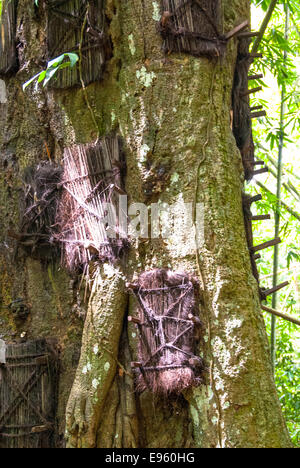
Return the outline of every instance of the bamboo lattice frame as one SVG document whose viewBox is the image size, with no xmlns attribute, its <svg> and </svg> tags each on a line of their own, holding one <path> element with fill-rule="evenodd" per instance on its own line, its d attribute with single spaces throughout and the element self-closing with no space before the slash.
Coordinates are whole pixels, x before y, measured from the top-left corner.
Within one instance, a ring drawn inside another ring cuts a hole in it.
<svg viewBox="0 0 300 468">
<path fill-rule="evenodd" d="M 219 32 L 220 26 L 220 0 L 161 0 L 162 12 L 162 19 L 160 23 L 160 30 L 164 40 L 164 49 L 166 53 L 177 52 L 182 52 L 189 53 L 195 56 L 204 56 L 210 58 L 216 58 L 224 55 L 227 42 L 225 37 Z"/>
<path fill-rule="evenodd" d="M 137 285 L 131 287 L 139 305 L 139 316 L 136 321 L 140 337 L 138 353 L 139 361 L 136 365 L 138 374 L 138 389 L 143 391 L 147 388 L 154 393 L 161 394 L 179 393 L 186 388 L 201 383 L 204 369 L 203 360 L 195 355 L 199 339 L 197 327 L 201 324 L 199 318 L 195 315 L 196 301 L 196 286 L 188 275 L 181 273 L 176 273 L 166 270 L 155 270 L 142 274 Z"/>
<path fill-rule="evenodd" d="M 57 362 L 57 354 L 53 344 L 46 340 L 39 340 L 21 344 L 12 344 L 7 346 L 6 357 L 6 365 L 1 367 L 0 404 L 0 448 L 51 448 L 53 444 L 53 434 L 55 427 L 56 395 L 58 371 Z"/>
<path fill-rule="evenodd" d="M 47 30 L 48 42 L 48 54 L 50 59 L 54 58 L 65 52 L 74 52 L 79 54 L 79 48 L 82 41 L 82 76 L 85 86 L 92 82 L 99 81 L 102 77 L 106 61 L 111 55 L 111 46 L 107 31 L 105 12 L 105 0 L 47 0 L 48 16 L 48 26 Z M 79 67 L 77 66 L 73 68 L 68 68 L 61 70 L 56 79 L 51 81 L 50 86 L 58 88 L 67 88 L 76 85 L 81 85 Z"/>
<path fill-rule="evenodd" d="M 0 22 L 0 75 L 4 75 L 12 72 L 16 70 L 17 66 L 16 38 L 16 32 L 17 10 L 18 0 L 4 0 L 2 3 L 2 12 Z"/>
</svg>

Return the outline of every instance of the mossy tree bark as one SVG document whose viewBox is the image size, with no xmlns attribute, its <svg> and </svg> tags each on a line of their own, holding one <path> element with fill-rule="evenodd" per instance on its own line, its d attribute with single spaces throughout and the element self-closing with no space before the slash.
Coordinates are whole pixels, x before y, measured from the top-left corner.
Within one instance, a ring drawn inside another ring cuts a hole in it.
<svg viewBox="0 0 300 468">
<path fill-rule="evenodd" d="M 69 447 L 290 447 L 290 441 L 282 415 L 272 375 L 269 348 L 259 302 L 257 284 L 252 274 L 244 227 L 242 207 L 243 173 L 241 158 L 230 128 L 231 95 L 237 47 L 236 40 L 230 41 L 225 59 L 216 63 L 186 55 L 164 56 L 157 27 L 160 8 L 158 0 L 107 0 L 107 13 L 114 50 L 104 80 L 87 88 L 89 101 L 99 128 L 95 127 L 82 90 L 76 89 L 63 92 L 37 91 L 23 97 L 19 85 L 36 71 L 31 68 L 42 53 L 40 49 L 28 51 L 38 36 L 43 41 L 41 25 L 32 20 L 28 0 L 20 0 L 19 7 L 29 22 L 23 66 L 17 77 L 8 84 L 10 103 L 18 94 L 18 103 L 25 99 L 31 110 L 25 109 L 15 124 L 10 120 L 21 109 L 7 110 L 7 116 L 1 124 L 4 128 L 25 128 L 27 118 L 45 128 L 45 140 L 51 135 L 52 150 L 58 160 L 62 146 L 75 142 L 86 142 L 95 139 L 99 129 L 101 136 L 117 130 L 124 138 L 127 161 L 126 188 L 130 202 L 140 202 L 149 206 L 159 200 L 171 204 L 179 200 L 203 203 L 205 210 L 205 241 L 197 254 L 189 254 L 189 239 L 159 240 L 139 240 L 130 248 L 128 256 L 117 265 L 105 265 L 94 272 L 94 281 L 84 327 L 80 361 L 67 407 L 66 442 Z M 136 395 L 129 362 L 135 358 L 137 346 L 136 329 L 126 323 L 126 314 L 134 315 L 136 304 L 126 293 L 125 282 L 145 270 L 160 267 L 190 272 L 203 281 L 205 308 L 202 318 L 205 324 L 204 342 L 199 351 L 208 365 L 207 384 L 201 387 L 190 389 L 177 399 L 161 400 L 146 392 Z M 222 6 L 224 30 L 228 31 L 249 17 L 249 0 L 224 0 Z M 31 162 L 38 159 L 38 143 L 31 143 L 28 135 L 20 132 L 16 135 L 18 171 L 27 165 L 24 151 L 32 145 Z M 50 115 L 40 115 L 43 105 Z M 6 272 L 0 281 L 8 281 Z M 36 137 L 30 125 L 28 132 Z"/>
</svg>

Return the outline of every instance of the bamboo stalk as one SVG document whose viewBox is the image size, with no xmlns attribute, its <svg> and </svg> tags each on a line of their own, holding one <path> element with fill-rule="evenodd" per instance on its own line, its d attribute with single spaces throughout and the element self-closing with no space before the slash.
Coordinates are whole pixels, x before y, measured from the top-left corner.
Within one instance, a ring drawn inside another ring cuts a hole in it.
<svg viewBox="0 0 300 468">
<path fill-rule="evenodd" d="M 131 367 L 134 368 L 138 368 L 142 367 L 142 363 L 140 362 L 131 362 Z"/>
<path fill-rule="evenodd" d="M 267 296 L 275 294 L 277 292 L 283 288 L 289 285 L 289 282 L 287 281 L 285 282 L 280 284 L 273 287 L 273 288 L 266 290 L 263 291 L 264 295 Z"/>
<path fill-rule="evenodd" d="M 250 114 L 250 118 L 253 119 L 255 118 L 266 117 L 267 115 L 266 111 L 263 110 L 263 111 L 254 112 Z"/>
<path fill-rule="evenodd" d="M 294 217 L 300 221 L 300 214 L 298 213 L 286 204 L 285 202 L 281 201 L 281 205 Z M 256 180 L 256 184 L 262 188 L 263 190 L 277 198 L 276 195 L 260 182 Z"/>
<path fill-rule="evenodd" d="M 250 107 L 250 111 L 254 111 L 258 110 L 263 109 L 263 105 L 258 105 L 256 106 Z"/>
<path fill-rule="evenodd" d="M 127 282 L 125 286 L 126 286 L 127 289 L 131 290 L 135 291 L 133 290 L 137 290 L 139 289 L 139 285 L 135 283 L 133 283 Z"/>
<path fill-rule="evenodd" d="M 137 324 L 142 325 L 142 321 L 139 318 L 131 316 L 128 316 L 128 322 L 131 322 Z"/>
<path fill-rule="evenodd" d="M 300 194 L 298 190 L 296 188 L 291 182 L 292 181 L 288 180 L 287 183 L 283 183 L 283 185 L 285 188 L 290 194 L 292 196 L 298 201 L 300 200 Z M 275 168 L 277 171 L 278 169 L 278 165 L 276 161 L 268 154 L 266 154 L 266 155 L 268 159 Z M 270 168 L 269 169 L 271 174 L 276 178 L 277 176 L 276 172 Z M 285 171 L 284 168 L 282 173 L 284 176 L 285 172 Z M 288 172 L 289 172 L 287 169 L 285 170 Z M 268 151 L 264 149 L 265 148 L 262 148 L 266 151 Z M 295 175 L 293 174 L 292 174 L 290 175 Z"/>
<path fill-rule="evenodd" d="M 284 183 L 282 185 L 296 201 L 299 201 L 300 199 L 300 195 L 297 191 L 297 189 L 293 186 L 291 187 L 288 185 L 290 181 L 288 181 L 288 184 Z M 277 178 L 277 173 L 271 168 L 269 168 L 269 172 L 276 178 Z M 278 166 L 277 167 L 278 169 Z"/>
<path fill-rule="evenodd" d="M 252 221 L 256 221 L 269 220 L 271 219 L 271 215 L 269 214 L 265 214 L 267 215 L 255 215 L 251 217 Z"/>
<path fill-rule="evenodd" d="M 269 171 L 268 167 L 264 167 L 264 168 L 254 171 L 253 174 L 255 176 L 265 173 L 267 173 Z"/>
<path fill-rule="evenodd" d="M 256 246 L 254 246 L 251 248 L 252 252 L 257 252 L 273 246 L 281 243 L 281 239 L 278 237 L 274 239 L 261 244 Z"/>
<path fill-rule="evenodd" d="M 239 39 L 248 38 L 257 37 L 259 34 L 259 32 L 251 31 L 247 32 L 243 32 L 239 34 L 238 33 L 238 37 Z"/>
<path fill-rule="evenodd" d="M 201 323 L 201 322 L 200 318 L 193 315 L 194 314 L 189 314 L 188 317 L 188 319 L 192 321 L 195 325 L 200 325 Z"/>
<path fill-rule="evenodd" d="M 261 86 L 254 88 L 243 91 L 241 94 L 242 97 L 247 96 L 251 94 L 253 94 L 262 90 L 262 86 Z"/>
<path fill-rule="evenodd" d="M 262 195 L 260 194 L 258 194 L 250 198 L 249 199 L 249 203 L 250 205 L 255 202 L 262 200 Z"/>
<path fill-rule="evenodd" d="M 285 85 L 282 85 L 281 94 L 280 127 L 279 147 L 278 158 L 277 183 L 277 188 L 276 195 L 277 197 L 275 213 L 275 237 L 279 235 L 280 230 L 281 212 L 281 199 L 283 166 L 283 152 L 285 136 L 284 127 L 286 108 L 286 90 Z M 279 248 L 277 244 L 274 249 L 273 276 L 273 288 L 275 293 L 272 298 L 272 307 L 275 311 L 277 308 L 278 297 L 276 293 L 277 289 L 276 285 L 278 280 L 279 256 Z M 273 368 L 275 371 L 276 351 L 276 317 L 272 315 L 271 328 L 271 357 Z M 285 39 L 288 40 L 289 34 L 289 7 L 285 6 Z M 284 55 L 283 62 L 286 63 L 288 56 L 287 50 L 285 50 Z"/>
<path fill-rule="evenodd" d="M 233 29 L 225 35 L 225 37 L 228 41 L 230 39 L 239 33 L 244 29 L 249 26 L 249 23 L 247 19 L 246 21 L 245 21 Z"/>
<path fill-rule="evenodd" d="M 271 161 L 275 168 L 277 169 L 278 166 L 276 161 L 270 156 L 269 151 L 268 149 L 267 149 L 259 143 L 258 142 L 258 147 L 262 149 L 266 154 L 265 154 L 267 158 Z M 291 171 L 292 170 L 287 167 L 284 168 L 284 173 L 285 171 L 287 172 L 291 175 L 298 180 L 300 180 L 300 176 Z"/>
<path fill-rule="evenodd" d="M 201 360 L 199 358 L 195 357 L 196 358 L 190 358 L 189 360 L 189 364 L 192 366 L 199 366 L 201 364 Z"/>
<path fill-rule="evenodd" d="M 261 53 L 250 53 L 249 56 L 251 58 L 263 58 L 263 54 Z"/>
<path fill-rule="evenodd" d="M 254 80 L 262 79 L 265 76 L 262 74 L 256 74 L 252 75 L 249 75 L 248 78 L 249 81 Z"/>
</svg>

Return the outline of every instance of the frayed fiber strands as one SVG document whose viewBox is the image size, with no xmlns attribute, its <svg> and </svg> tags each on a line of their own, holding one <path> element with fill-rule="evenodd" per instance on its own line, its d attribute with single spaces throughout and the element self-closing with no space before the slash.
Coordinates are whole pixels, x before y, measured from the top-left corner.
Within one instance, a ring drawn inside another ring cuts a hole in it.
<svg viewBox="0 0 300 468">
<path fill-rule="evenodd" d="M 62 183 L 63 191 L 58 211 L 57 222 L 59 229 L 56 239 L 63 245 L 64 261 L 69 270 L 75 270 L 79 267 L 84 267 L 92 260 L 113 261 L 119 258 L 128 241 L 124 237 L 119 235 L 117 206 L 118 194 L 122 192 L 123 178 L 125 167 L 120 139 L 113 135 L 88 145 L 78 145 L 65 149 L 64 160 L 64 170 Z M 115 227 L 108 229 L 108 224 Z"/>
<path fill-rule="evenodd" d="M 136 369 L 138 376 L 137 387 L 141 392 L 147 388 L 155 394 L 177 394 L 187 388 L 201 383 L 204 367 L 202 359 L 195 355 L 199 337 L 200 318 L 195 315 L 197 304 L 197 285 L 187 274 L 174 272 L 163 269 L 144 272 L 140 277 L 137 284 L 128 286 L 133 292 L 139 302 L 139 318 L 129 317 L 129 321 L 136 323 L 140 336 L 138 352 L 139 362 L 132 363 L 132 367 Z"/>
</svg>

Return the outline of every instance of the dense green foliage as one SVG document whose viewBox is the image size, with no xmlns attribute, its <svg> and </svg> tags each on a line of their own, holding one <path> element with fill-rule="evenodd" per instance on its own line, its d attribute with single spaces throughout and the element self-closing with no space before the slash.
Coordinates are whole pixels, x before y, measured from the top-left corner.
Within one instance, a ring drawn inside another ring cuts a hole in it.
<svg viewBox="0 0 300 468">
<path fill-rule="evenodd" d="M 259 84 L 264 86 L 264 91 L 252 100 L 253 105 L 263 104 L 269 117 L 260 120 L 254 124 L 255 131 L 256 157 L 264 160 L 270 169 L 268 176 L 258 176 L 248 189 L 254 193 L 263 193 L 263 201 L 258 204 L 258 214 L 273 213 L 276 208 L 276 184 L 278 152 L 281 132 L 280 125 L 280 113 L 282 94 L 285 102 L 285 114 L 283 130 L 284 141 L 283 158 L 283 173 L 282 200 L 284 204 L 281 209 L 281 223 L 280 236 L 283 242 L 280 247 L 279 270 L 279 282 L 289 280 L 291 285 L 280 293 L 278 310 L 299 317 L 300 305 L 300 290 L 299 286 L 300 270 L 300 224 L 300 161 L 298 155 L 300 147 L 299 131 L 300 123 L 300 5 L 298 0 L 279 1 L 260 46 L 263 58 L 255 63 L 254 70 L 264 71 L 265 77 Z M 280 399 L 292 438 L 296 445 L 300 445 L 300 331 L 298 326 L 278 318 L 277 325 L 276 382 Z M 263 252 L 259 265 L 262 286 L 272 287 L 273 248 Z M 255 243 L 259 244 L 274 237 L 274 215 L 271 221 L 257 222 L 255 226 Z M 253 0 L 252 14 L 253 18 L 253 29 L 259 27 L 271 0 Z M 286 5 L 290 12 L 288 41 L 285 37 L 285 25 Z M 267 329 L 270 334 L 270 316 L 265 314 Z M 283 51 L 287 52 L 285 59 Z M 271 297 L 268 305 L 271 306 Z"/>
</svg>

